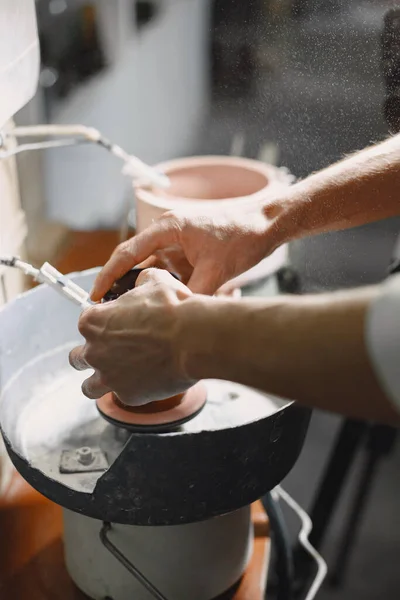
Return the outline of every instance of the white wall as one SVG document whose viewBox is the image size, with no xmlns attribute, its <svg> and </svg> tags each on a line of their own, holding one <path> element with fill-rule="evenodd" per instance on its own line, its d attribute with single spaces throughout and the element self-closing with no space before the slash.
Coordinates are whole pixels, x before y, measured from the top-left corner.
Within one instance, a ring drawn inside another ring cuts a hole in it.
<svg viewBox="0 0 400 600">
<path fill-rule="evenodd" d="M 327 115 L 336 104 L 351 118 L 353 106 L 357 106 L 357 112 L 361 112 L 363 105 L 368 103 L 369 115 L 375 114 L 377 119 L 359 123 L 360 132 L 365 127 L 371 142 L 386 138 L 386 126 L 382 118 L 382 107 L 385 95 L 380 63 L 381 59 L 380 37 L 383 25 L 383 17 L 389 3 L 368 0 L 364 3 L 356 2 L 343 3 L 344 16 L 335 20 L 329 14 L 323 19 L 311 19 L 305 32 L 310 38 L 308 47 L 311 56 L 318 53 L 327 58 L 328 66 L 314 73 L 310 67 L 314 86 L 320 80 L 320 89 L 330 90 L 324 83 L 325 73 L 332 69 L 328 76 L 334 78 L 330 89 L 335 95 L 335 100 L 320 91 L 320 106 L 326 105 Z M 350 230 L 312 237 L 294 242 L 290 247 L 291 259 L 301 276 L 305 290 L 316 291 L 371 284 L 381 281 L 386 275 L 400 227 L 400 218 L 394 218 Z M 332 51 L 333 61 L 329 58 L 329 48 L 336 48 L 340 42 L 342 50 L 340 61 Z M 357 148 L 358 140 L 352 140 L 353 148 Z M 348 133 L 343 130 L 344 139 L 348 139 Z M 343 85 L 336 85 L 342 80 Z"/>
<path fill-rule="evenodd" d="M 81 123 L 98 128 L 107 136 L 130 152 L 151 163 L 182 155 L 190 151 L 200 124 L 209 107 L 208 63 L 209 13 L 209 0 L 160 0 L 161 15 L 141 32 L 134 31 L 123 11 L 125 0 L 119 0 L 118 8 L 123 12 L 113 12 L 114 20 L 106 11 L 103 15 L 103 23 L 107 23 L 107 42 L 115 59 L 113 65 L 89 84 L 79 89 L 59 107 L 52 121 L 62 123 Z M 61 221 L 74 228 L 92 228 L 113 224 L 119 217 L 123 209 L 124 196 L 130 188 L 128 180 L 120 175 L 121 164 L 101 149 L 92 147 L 48 151 L 45 156 L 46 185 L 49 217 Z M 107 10 L 107 3 L 103 2 L 102 6 Z"/>
<path fill-rule="evenodd" d="M 19 203 L 18 187 L 16 166 L 14 157 L 0 161 L 0 254 L 23 254 L 22 246 L 25 235 L 25 228 L 24 215 L 20 208 Z M 8 301 L 24 290 L 24 277 L 18 270 L 0 267 L 0 309 Z M 4 447 L 0 433 L 0 496 L 6 488 L 12 472 L 12 468 Z M 0 389 L 1 387 L 1 355 L 0 357 Z M 12 143 L 7 146 L 11 147 Z"/>
<path fill-rule="evenodd" d="M 9 119 L 35 94 L 39 64 L 39 52 L 36 25 L 34 0 L 21 0 L 17 3 L 13 0 L 2 0 L 0 10 L 0 126 L 3 132 L 13 126 Z M 26 232 L 25 216 L 20 207 L 16 165 L 14 157 L 0 160 L 0 254 L 21 254 Z M 0 267 L 0 308 L 24 289 L 24 280 L 21 274 L 15 270 Z M 11 463 L 6 455 L 0 434 L 0 494 L 5 490 L 12 472 Z M 15 140 L 7 140 L 2 148 L 6 150 L 14 146 Z M 1 356 L 0 358 L 0 388 L 1 386 Z"/>
</svg>

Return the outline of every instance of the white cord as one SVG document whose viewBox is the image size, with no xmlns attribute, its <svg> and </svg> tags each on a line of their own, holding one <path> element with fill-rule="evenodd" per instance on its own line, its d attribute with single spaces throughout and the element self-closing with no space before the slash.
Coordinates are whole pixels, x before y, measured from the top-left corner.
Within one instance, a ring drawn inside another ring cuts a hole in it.
<svg viewBox="0 0 400 600">
<path fill-rule="evenodd" d="M 309 535 L 312 529 L 312 522 L 309 516 L 305 511 L 284 489 L 279 486 L 278 485 L 272 493 L 274 495 L 278 495 L 298 516 L 302 522 L 302 526 L 299 535 L 299 539 L 300 543 L 303 547 L 315 561 L 318 567 L 317 574 L 307 595 L 305 600 L 313 600 L 318 592 L 327 574 L 327 565 L 325 561 L 309 541 Z"/>
<path fill-rule="evenodd" d="M 74 136 L 80 136 L 91 139 L 93 141 L 97 141 L 101 136 L 100 132 L 95 129 L 81 125 L 57 125 L 45 124 L 47 125 L 23 126 L 19 126 L 9 130 L 8 129 L 7 136 L 24 137 L 40 137 L 61 136 L 65 136 L 69 137 Z"/>
<path fill-rule="evenodd" d="M 71 301 L 83 309 L 89 308 L 92 304 L 88 293 L 70 279 L 61 273 L 46 261 L 39 269 L 15 256 L 0 256 L 0 265 L 7 267 L 17 268 L 26 275 L 31 277 L 39 283 L 45 283 Z"/>
<path fill-rule="evenodd" d="M 169 185 L 169 178 L 163 173 L 158 172 L 155 168 L 145 163 L 135 156 L 127 153 L 119 146 L 106 139 L 102 135 L 97 129 L 80 125 L 36 125 L 38 126 L 17 127 L 7 132 L 8 137 L 47 137 L 51 136 L 72 137 L 75 139 L 69 144 L 80 143 L 76 138 L 77 136 L 88 142 L 94 143 L 103 147 L 124 162 L 123 173 L 135 179 L 144 180 L 147 184 L 166 189 Z M 57 141 L 51 145 L 45 146 L 31 146 L 32 149 L 62 145 L 62 143 Z M 51 142 L 42 142 L 48 144 Z"/>
<path fill-rule="evenodd" d="M 53 140 L 42 142 L 22 144 L 10 149 L 6 151 L 0 151 L 0 159 L 5 159 L 23 152 L 57 147 L 62 147 L 75 145 L 85 143 L 87 143 L 86 140 L 78 139 L 63 139 L 61 140 Z"/>
</svg>

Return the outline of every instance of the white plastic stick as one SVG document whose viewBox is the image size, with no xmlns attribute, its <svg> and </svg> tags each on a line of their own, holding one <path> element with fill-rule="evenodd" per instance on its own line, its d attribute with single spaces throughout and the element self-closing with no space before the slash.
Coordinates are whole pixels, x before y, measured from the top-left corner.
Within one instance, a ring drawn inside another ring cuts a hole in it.
<svg viewBox="0 0 400 600">
<path fill-rule="evenodd" d="M 79 286 L 66 277 L 46 261 L 39 270 L 38 274 L 35 278 L 49 285 L 64 296 L 82 308 L 86 308 L 91 305 L 88 293 Z"/>
</svg>

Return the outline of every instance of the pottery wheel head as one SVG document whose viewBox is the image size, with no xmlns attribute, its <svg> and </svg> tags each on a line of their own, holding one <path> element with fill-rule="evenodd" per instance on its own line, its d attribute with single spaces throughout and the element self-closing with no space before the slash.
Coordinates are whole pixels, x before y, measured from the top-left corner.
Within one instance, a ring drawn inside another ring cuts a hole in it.
<svg viewBox="0 0 400 600">
<path fill-rule="evenodd" d="M 203 408 L 207 399 L 206 387 L 200 382 L 184 393 L 159 402 L 153 402 L 144 406 L 131 408 L 121 404 L 112 392 L 107 394 L 96 402 L 97 408 L 101 416 L 113 425 L 126 429 L 132 432 L 152 432 L 157 433 L 173 430 L 197 416 Z"/>
</svg>

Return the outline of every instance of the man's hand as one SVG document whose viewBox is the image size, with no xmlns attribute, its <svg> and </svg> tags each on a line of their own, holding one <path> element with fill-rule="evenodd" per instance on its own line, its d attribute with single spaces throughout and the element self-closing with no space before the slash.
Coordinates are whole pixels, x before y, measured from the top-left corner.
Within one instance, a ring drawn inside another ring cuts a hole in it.
<svg viewBox="0 0 400 600">
<path fill-rule="evenodd" d="M 353 418 L 399 424 L 399 416 L 383 388 L 371 362 L 365 338 L 367 314 L 371 305 L 380 294 L 381 286 L 337 293 L 237 300 L 194 295 L 181 283 L 165 272 L 152 269 L 143 272 L 138 279 L 138 287 L 114 301 L 90 308 L 82 314 L 79 325 L 86 340 L 85 345 L 74 349 L 70 356 L 71 364 L 78 369 L 94 369 L 95 373 L 83 383 L 83 393 L 91 398 L 98 398 L 112 390 L 126 405 L 139 405 L 169 397 L 185 390 L 201 379 L 222 379 L 258 389 L 274 396 L 295 400 L 305 405 L 338 413 Z"/>
<path fill-rule="evenodd" d="M 202 215 L 192 212 L 168 212 L 142 233 L 117 247 L 113 254 L 98 276 L 92 292 L 92 299 L 96 301 L 100 300 L 116 280 L 123 276 L 128 270 L 135 266 L 157 266 L 176 273 L 192 292 L 212 295 L 225 283 L 257 264 L 282 242 L 278 238 L 278 233 L 272 222 L 265 216 L 262 204 L 244 207 L 232 214 L 223 213 L 219 210 L 208 208 Z"/>
<path fill-rule="evenodd" d="M 92 294 L 93 300 L 98 301 L 106 293 L 113 283 L 130 269 L 146 260 L 144 266 L 159 266 L 177 273 L 193 292 L 212 295 L 225 283 L 254 266 L 283 243 L 311 235 L 354 227 L 400 214 L 398 191 L 400 184 L 400 134 L 377 145 L 360 152 L 289 187 L 280 196 L 268 197 L 258 204 L 246 204 L 233 212 L 223 213 L 205 200 L 203 214 L 196 214 L 188 208 L 183 212 L 169 212 L 139 235 L 118 247 L 97 278 Z"/>
<path fill-rule="evenodd" d="M 94 369 L 94 374 L 83 382 L 82 391 L 88 398 L 97 399 L 112 390 L 125 405 L 139 405 L 166 398 L 184 391 L 195 382 L 189 379 L 183 371 L 178 350 L 179 306 L 192 295 L 188 288 L 164 271 L 152 269 L 140 273 L 135 289 L 112 302 L 98 305 L 88 309 L 82 314 L 79 323 L 79 330 L 86 340 L 85 345 L 73 349 L 70 354 L 70 364 L 78 370 Z"/>
</svg>

